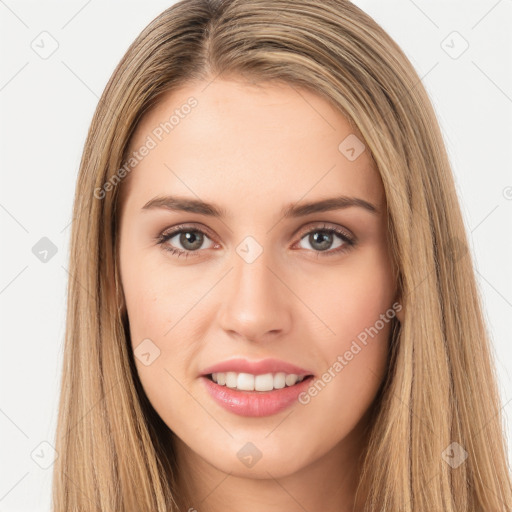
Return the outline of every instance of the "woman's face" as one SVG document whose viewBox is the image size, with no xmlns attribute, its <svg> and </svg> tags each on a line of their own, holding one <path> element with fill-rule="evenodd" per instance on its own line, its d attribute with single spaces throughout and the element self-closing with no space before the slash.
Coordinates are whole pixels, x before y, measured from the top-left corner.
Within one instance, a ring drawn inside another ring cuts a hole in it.
<svg viewBox="0 0 512 512">
<path fill-rule="evenodd" d="M 308 91 L 282 84 L 255 85 L 218 79 L 210 83 L 190 84 L 167 96 L 141 120 L 129 150 L 138 161 L 126 180 L 120 220 L 120 272 L 138 373 L 144 389 L 155 410 L 177 437 L 181 452 L 228 474 L 259 478 L 292 474 L 329 454 L 354 459 L 367 413 L 385 374 L 391 321 L 397 310 L 395 279 L 388 244 L 385 197 L 380 177 L 359 132 L 325 100 Z M 233 359 L 262 364 L 258 366 L 235 366 Z M 294 385 L 293 373 L 304 379 Z M 215 373 L 216 383 L 204 374 Z M 237 390 L 255 385 L 259 390 Z M 211 367 L 225 363 L 216 373 Z"/>
</svg>

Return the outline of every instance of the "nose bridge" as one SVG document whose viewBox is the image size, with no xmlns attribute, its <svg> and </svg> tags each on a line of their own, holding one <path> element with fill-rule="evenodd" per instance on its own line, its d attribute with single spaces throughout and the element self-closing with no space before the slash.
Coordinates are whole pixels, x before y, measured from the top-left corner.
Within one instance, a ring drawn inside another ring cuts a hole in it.
<svg viewBox="0 0 512 512">
<path fill-rule="evenodd" d="M 225 287 L 226 296 L 222 303 L 219 314 L 219 318 L 222 328 L 227 331 L 236 332 L 243 337 L 253 340 L 257 340 L 269 332 L 275 333 L 288 329 L 290 319 L 289 302 L 283 293 L 282 285 L 274 274 L 276 265 L 272 261 L 270 250 L 263 250 L 263 246 L 251 237 L 247 237 L 236 247 L 236 254 L 233 254 L 233 268 L 228 277 L 228 283 Z"/>
</svg>

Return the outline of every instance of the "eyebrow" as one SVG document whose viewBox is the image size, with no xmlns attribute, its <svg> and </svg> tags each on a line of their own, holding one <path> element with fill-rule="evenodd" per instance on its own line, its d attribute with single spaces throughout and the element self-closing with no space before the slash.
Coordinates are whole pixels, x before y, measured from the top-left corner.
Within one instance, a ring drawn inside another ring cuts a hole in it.
<svg viewBox="0 0 512 512">
<path fill-rule="evenodd" d="M 361 198 L 344 196 L 340 196 L 316 201 L 299 204 L 295 203 L 285 205 L 280 213 L 283 218 L 297 218 L 311 214 L 343 209 L 351 207 L 359 207 L 375 215 L 379 215 L 379 209 L 373 204 Z M 142 208 L 142 210 L 160 209 L 167 209 L 173 211 L 181 211 L 219 218 L 219 219 L 227 217 L 227 211 L 223 208 L 214 204 L 195 199 L 176 196 L 158 196 L 147 202 Z"/>
</svg>

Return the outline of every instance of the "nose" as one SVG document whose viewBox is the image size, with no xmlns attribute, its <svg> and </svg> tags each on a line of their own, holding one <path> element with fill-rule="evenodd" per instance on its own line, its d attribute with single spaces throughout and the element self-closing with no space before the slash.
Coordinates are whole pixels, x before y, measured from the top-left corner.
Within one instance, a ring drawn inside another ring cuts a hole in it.
<svg viewBox="0 0 512 512">
<path fill-rule="evenodd" d="M 230 335 L 250 341 L 259 342 L 269 341 L 283 335 L 291 329 L 292 315 L 293 295 L 286 285 L 286 272 L 282 272 L 264 251 L 255 261 L 248 262 L 235 253 L 233 260 L 233 267 L 226 279 L 222 292 L 224 294 L 217 318 L 222 329 Z"/>
</svg>

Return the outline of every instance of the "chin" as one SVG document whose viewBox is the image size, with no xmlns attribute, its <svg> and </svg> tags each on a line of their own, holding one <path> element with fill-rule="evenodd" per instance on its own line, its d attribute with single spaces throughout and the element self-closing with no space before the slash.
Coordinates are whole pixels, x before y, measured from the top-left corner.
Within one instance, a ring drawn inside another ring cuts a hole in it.
<svg viewBox="0 0 512 512">
<path fill-rule="evenodd" d="M 304 458 L 305 453 L 301 449 L 301 458 L 297 458 L 297 450 L 291 447 L 277 446 L 268 441 L 245 441 L 241 442 L 233 440 L 228 446 L 220 444 L 220 450 L 214 453 L 210 452 L 201 456 L 207 462 L 222 472 L 236 476 L 245 478 L 249 477 L 257 479 L 280 478 L 294 473 L 309 464 Z"/>
</svg>

